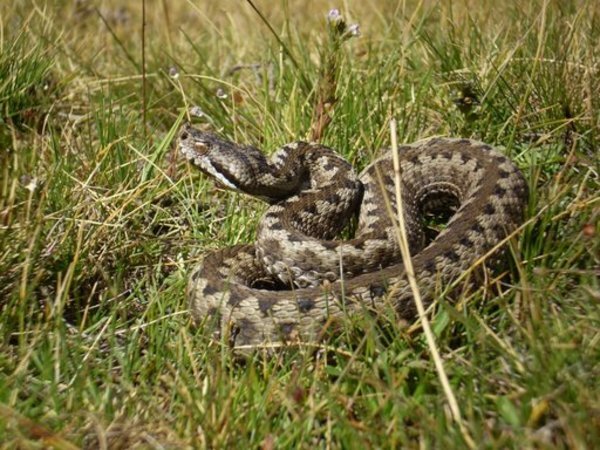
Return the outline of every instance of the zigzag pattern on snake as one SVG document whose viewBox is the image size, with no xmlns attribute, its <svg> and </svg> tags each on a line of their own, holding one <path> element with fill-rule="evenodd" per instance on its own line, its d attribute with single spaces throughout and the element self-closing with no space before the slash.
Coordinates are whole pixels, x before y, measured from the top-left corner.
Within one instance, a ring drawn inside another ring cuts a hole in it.
<svg viewBox="0 0 600 450">
<path fill-rule="evenodd" d="M 187 289 L 192 315 L 196 321 L 214 323 L 217 336 L 227 336 L 233 348 L 247 348 L 268 344 L 313 340 L 330 318 L 365 310 L 381 310 L 384 304 L 393 306 L 399 318 L 412 319 L 416 313 L 395 237 L 394 224 L 386 209 L 385 196 L 389 198 L 395 211 L 395 196 L 391 151 L 376 160 L 357 177 L 349 163 L 331 149 L 316 143 L 297 142 L 285 145 L 268 159 L 257 148 L 235 144 L 186 124 L 179 135 L 179 149 L 191 163 L 223 186 L 264 199 L 271 204 L 260 222 L 256 244 L 238 245 L 208 253 L 193 271 Z M 401 166 L 404 215 L 413 263 L 421 294 L 430 303 L 437 289 L 452 282 L 502 241 L 522 222 L 528 195 L 527 184 L 521 172 L 511 161 L 489 145 L 467 139 L 432 138 L 398 148 Z M 447 225 L 431 243 L 425 245 L 423 218 L 430 214 L 452 214 Z M 343 241 L 334 239 L 358 213 L 358 223 L 354 239 Z"/>
</svg>

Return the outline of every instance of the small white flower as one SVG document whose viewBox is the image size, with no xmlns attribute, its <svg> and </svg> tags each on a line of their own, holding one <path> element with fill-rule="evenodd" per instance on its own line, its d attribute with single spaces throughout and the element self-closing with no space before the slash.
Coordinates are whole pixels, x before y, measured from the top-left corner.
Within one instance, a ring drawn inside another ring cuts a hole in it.
<svg viewBox="0 0 600 450">
<path fill-rule="evenodd" d="M 228 96 L 225 90 L 221 88 L 218 88 L 215 95 L 220 99 L 224 99 Z"/>
<path fill-rule="evenodd" d="M 201 117 L 205 116 L 205 114 L 203 110 L 198 106 L 192 106 L 189 111 L 190 115 L 197 117 Z"/>
<path fill-rule="evenodd" d="M 351 36 L 355 37 L 359 37 L 361 34 L 359 26 L 359 24 L 351 24 L 348 28 L 348 32 Z"/>
<path fill-rule="evenodd" d="M 330 23 L 336 23 L 342 19 L 342 17 L 340 11 L 336 8 L 332 8 L 329 12 L 327 16 L 327 21 Z"/>
<path fill-rule="evenodd" d="M 174 79 L 178 79 L 179 77 L 179 72 L 177 68 L 175 67 L 171 67 L 169 70 L 169 76 Z"/>
<path fill-rule="evenodd" d="M 28 191 L 33 192 L 37 189 L 39 185 L 37 177 L 33 177 L 28 175 L 24 175 L 20 177 L 20 181 Z"/>
</svg>

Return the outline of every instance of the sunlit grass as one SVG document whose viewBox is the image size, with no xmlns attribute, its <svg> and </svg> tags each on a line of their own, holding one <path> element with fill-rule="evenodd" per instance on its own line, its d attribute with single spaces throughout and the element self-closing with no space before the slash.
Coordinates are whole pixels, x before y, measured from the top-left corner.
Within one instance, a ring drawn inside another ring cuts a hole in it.
<svg viewBox="0 0 600 450">
<path fill-rule="evenodd" d="M 5 2 L 0 5 L 0 438 L 3 448 L 102 448 L 303 447 L 384 448 L 389 447 L 464 448 L 464 438 L 454 423 L 419 327 L 398 325 L 391 314 L 376 321 L 367 316 L 348 318 L 318 352 L 308 346 L 238 364 L 225 346 L 210 340 L 210 332 L 191 327 L 184 295 L 187 272 L 206 250 L 252 240 L 264 206 L 257 200 L 219 190 L 180 159 L 171 143 L 177 124 L 192 108 L 192 121 L 242 143 L 252 143 L 270 152 L 285 142 L 309 138 L 327 54 L 326 6 L 319 1 L 268 3 L 255 1 L 281 43 L 245 1 L 147 2 L 146 51 L 146 124 L 142 109 L 141 6 L 104 1 L 96 10 L 91 2 Z M 526 224 L 508 253 L 510 277 L 492 281 L 453 306 L 441 298 L 432 317 L 433 332 L 468 432 L 482 448 L 593 448 L 598 446 L 600 290 L 599 182 L 600 16 L 596 1 L 566 1 L 501 2 L 494 6 L 464 2 L 348 2 L 337 5 L 349 23 L 359 23 L 362 36 L 345 41 L 337 52 L 336 100 L 322 140 L 362 168 L 389 145 L 389 119 L 395 116 L 401 143 L 437 134 L 472 137 L 500 146 L 524 171 L 532 192 Z"/>
</svg>

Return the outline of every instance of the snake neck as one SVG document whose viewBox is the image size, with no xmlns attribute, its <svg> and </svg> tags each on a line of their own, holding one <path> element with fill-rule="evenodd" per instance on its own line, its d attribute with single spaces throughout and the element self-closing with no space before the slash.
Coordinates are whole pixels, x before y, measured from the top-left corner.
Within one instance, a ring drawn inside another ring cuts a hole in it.
<svg viewBox="0 0 600 450">
<path fill-rule="evenodd" d="M 268 158 L 257 148 L 250 146 L 244 146 L 230 142 L 212 133 L 197 130 L 188 124 L 184 126 L 179 136 L 179 147 L 186 158 L 203 172 L 214 179 L 222 186 L 260 198 L 272 204 L 280 202 L 306 190 L 322 188 L 353 176 L 353 168 L 342 158 L 337 156 L 332 150 L 315 143 L 297 142 L 285 145 Z"/>
</svg>

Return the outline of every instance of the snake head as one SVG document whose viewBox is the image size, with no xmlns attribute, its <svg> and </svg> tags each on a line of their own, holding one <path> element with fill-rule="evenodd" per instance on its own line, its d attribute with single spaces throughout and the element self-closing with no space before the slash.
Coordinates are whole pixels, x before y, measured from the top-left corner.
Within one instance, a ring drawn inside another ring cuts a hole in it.
<svg viewBox="0 0 600 450">
<path fill-rule="evenodd" d="M 222 139 L 212 133 L 201 131 L 195 128 L 187 122 L 182 128 L 179 134 L 178 141 L 178 146 L 181 152 L 186 158 L 190 162 L 204 173 L 213 178 L 220 184 L 227 188 L 238 190 L 240 185 L 234 170 L 230 167 L 235 158 L 226 159 L 231 156 L 232 148 L 232 143 Z"/>
<path fill-rule="evenodd" d="M 277 163 L 267 160 L 262 152 L 254 146 L 237 144 L 224 139 L 212 133 L 199 130 L 186 123 L 180 131 L 178 139 L 178 147 L 182 154 L 195 166 L 204 173 L 212 178 L 220 185 L 226 188 L 252 195 L 270 203 L 279 201 L 292 195 L 298 191 L 299 185 L 305 181 L 305 171 L 295 170 L 295 164 L 291 164 L 282 171 L 281 153 L 276 153 Z M 305 145 L 294 144 L 288 148 L 287 156 L 284 160 L 296 161 L 298 154 L 305 151 Z"/>
</svg>

